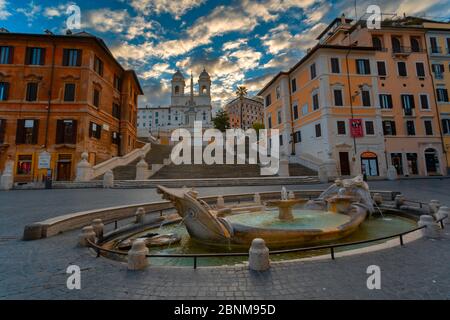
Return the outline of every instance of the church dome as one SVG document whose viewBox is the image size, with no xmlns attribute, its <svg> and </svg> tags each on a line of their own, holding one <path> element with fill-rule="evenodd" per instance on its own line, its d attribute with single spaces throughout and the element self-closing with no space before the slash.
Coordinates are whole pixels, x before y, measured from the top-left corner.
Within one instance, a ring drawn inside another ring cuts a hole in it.
<svg viewBox="0 0 450 320">
<path fill-rule="evenodd" d="M 199 78 L 202 80 L 204 79 L 205 80 L 209 80 L 210 78 L 209 74 L 208 73 L 204 68 L 202 72 L 203 73 L 201 73 Z"/>
<path fill-rule="evenodd" d="M 177 72 L 173 75 L 172 79 L 175 81 L 180 81 L 181 79 L 181 81 L 185 79 L 183 75 L 180 71 L 181 70 L 177 70 Z"/>
</svg>

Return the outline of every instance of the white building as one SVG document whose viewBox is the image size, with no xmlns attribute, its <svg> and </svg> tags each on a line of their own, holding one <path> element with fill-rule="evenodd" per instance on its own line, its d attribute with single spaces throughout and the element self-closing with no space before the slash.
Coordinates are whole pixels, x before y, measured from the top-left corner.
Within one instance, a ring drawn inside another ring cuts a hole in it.
<svg viewBox="0 0 450 320">
<path fill-rule="evenodd" d="M 139 108 L 137 125 L 138 127 L 138 135 L 142 137 L 148 136 L 150 133 L 154 136 L 158 136 L 162 134 L 170 134 L 171 131 L 178 128 L 189 128 L 193 127 L 195 121 L 202 121 L 204 129 L 212 126 L 211 103 L 211 80 L 209 74 L 204 70 L 200 75 L 198 82 L 198 92 L 195 94 L 193 77 L 191 74 L 191 86 L 189 95 L 185 93 L 186 84 L 185 79 L 179 69 L 172 77 L 171 103 L 170 106 L 158 107 L 149 107 Z"/>
</svg>

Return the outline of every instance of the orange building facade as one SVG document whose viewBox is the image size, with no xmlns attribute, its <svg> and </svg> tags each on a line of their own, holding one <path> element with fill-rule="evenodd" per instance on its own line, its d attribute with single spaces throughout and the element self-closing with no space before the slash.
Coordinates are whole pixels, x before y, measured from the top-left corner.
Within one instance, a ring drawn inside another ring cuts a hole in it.
<svg viewBox="0 0 450 320">
<path fill-rule="evenodd" d="M 0 172 L 7 167 L 12 168 L 15 183 L 24 183 L 42 180 L 50 174 L 53 180 L 67 181 L 76 178 L 76 165 L 81 159 L 81 154 L 86 151 L 89 155 L 89 162 L 93 165 L 100 163 L 113 157 L 126 154 L 135 149 L 136 135 L 137 99 L 143 93 L 135 73 L 131 70 L 124 70 L 112 55 L 102 40 L 87 33 L 62 35 L 47 35 L 0 33 Z"/>
<path fill-rule="evenodd" d="M 224 108 L 229 117 L 230 127 L 233 128 L 238 128 L 247 129 L 252 128 L 253 124 L 257 123 L 264 124 L 263 115 L 263 105 L 262 101 L 258 98 L 251 98 L 243 97 L 242 100 L 237 98 L 228 103 Z M 242 119 L 242 125 L 241 122 L 241 117 Z"/>
</svg>

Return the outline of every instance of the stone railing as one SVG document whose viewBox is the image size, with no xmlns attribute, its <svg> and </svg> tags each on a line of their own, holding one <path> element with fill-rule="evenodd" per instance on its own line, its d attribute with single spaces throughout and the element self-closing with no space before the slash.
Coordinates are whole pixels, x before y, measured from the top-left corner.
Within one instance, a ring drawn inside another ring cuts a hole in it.
<svg viewBox="0 0 450 320">
<path fill-rule="evenodd" d="M 323 160 L 315 157 L 311 155 L 307 154 L 300 154 L 295 156 L 295 161 L 300 164 L 306 167 L 315 171 L 318 171 L 321 164 L 322 165 L 323 164 Z"/>
<path fill-rule="evenodd" d="M 77 174 L 76 181 L 81 182 L 89 181 L 104 174 L 108 171 L 120 166 L 125 166 L 145 155 L 149 152 L 151 148 L 151 144 L 147 142 L 142 148 L 133 150 L 133 151 L 121 157 L 115 157 L 94 166 L 92 166 L 88 163 L 86 154 L 82 155 L 82 159 L 77 166 Z"/>
</svg>

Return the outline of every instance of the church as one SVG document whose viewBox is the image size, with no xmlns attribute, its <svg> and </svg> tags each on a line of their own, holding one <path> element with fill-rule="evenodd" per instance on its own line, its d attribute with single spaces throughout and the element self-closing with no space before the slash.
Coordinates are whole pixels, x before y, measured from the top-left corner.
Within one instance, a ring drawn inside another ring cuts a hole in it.
<svg viewBox="0 0 450 320">
<path fill-rule="evenodd" d="M 144 137 L 151 135 L 157 137 L 170 135 L 170 132 L 178 128 L 192 128 L 195 121 L 202 121 L 203 128 L 212 128 L 211 79 L 205 68 L 200 75 L 197 84 L 198 89 L 195 93 L 194 79 L 192 73 L 190 79 L 190 89 L 188 93 L 186 91 L 186 80 L 179 69 L 172 77 L 171 84 L 171 101 L 170 106 L 150 107 L 139 108 L 137 121 L 138 135 Z"/>
</svg>

